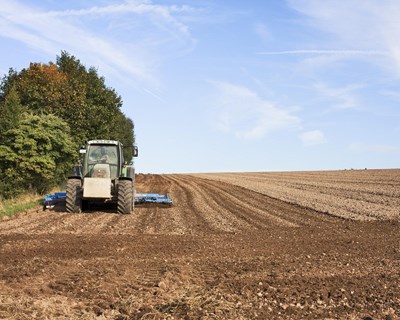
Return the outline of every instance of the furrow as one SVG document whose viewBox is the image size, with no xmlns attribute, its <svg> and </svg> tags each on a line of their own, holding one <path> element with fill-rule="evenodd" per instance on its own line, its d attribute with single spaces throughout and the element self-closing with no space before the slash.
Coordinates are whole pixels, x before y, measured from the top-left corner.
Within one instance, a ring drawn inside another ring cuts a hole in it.
<svg viewBox="0 0 400 320">
<path fill-rule="evenodd" d="M 221 183 L 216 184 L 208 180 L 196 179 L 196 183 L 208 190 L 208 193 L 219 205 L 229 207 L 231 211 L 241 219 L 251 224 L 255 227 L 277 225 L 292 227 L 298 227 L 298 224 L 292 221 L 282 212 L 275 210 L 273 203 L 268 203 L 266 206 L 260 205 L 261 195 L 253 192 L 249 195 L 244 194 L 245 189 L 239 189 L 238 187 Z M 189 180 L 193 180 L 193 178 L 189 178 Z"/>
<path fill-rule="evenodd" d="M 195 183 L 185 181 L 180 175 L 178 180 L 180 180 L 185 187 L 194 195 L 193 200 L 194 207 L 202 216 L 207 222 L 211 229 L 220 232 L 237 232 L 249 226 L 244 226 L 244 222 L 239 220 L 231 213 L 228 210 L 211 199 L 209 195 L 200 187 Z"/>
</svg>

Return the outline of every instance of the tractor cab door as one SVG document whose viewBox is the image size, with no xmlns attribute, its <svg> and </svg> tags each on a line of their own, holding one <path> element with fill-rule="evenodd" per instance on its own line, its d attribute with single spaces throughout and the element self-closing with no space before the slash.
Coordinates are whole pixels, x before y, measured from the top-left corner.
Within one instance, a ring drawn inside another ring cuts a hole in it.
<svg viewBox="0 0 400 320">
<path fill-rule="evenodd" d="M 113 179 L 118 177 L 120 173 L 119 162 L 120 164 L 119 154 L 117 145 L 99 145 L 93 144 L 88 146 L 86 158 L 86 168 L 85 172 L 87 177 L 100 178 L 109 178 Z"/>
</svg>

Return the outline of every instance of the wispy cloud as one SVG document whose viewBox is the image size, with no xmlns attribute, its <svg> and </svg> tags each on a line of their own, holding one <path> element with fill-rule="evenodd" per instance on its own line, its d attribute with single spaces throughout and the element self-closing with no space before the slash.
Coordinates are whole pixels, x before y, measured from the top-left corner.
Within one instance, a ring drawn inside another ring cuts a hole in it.
<svg viewBox="0 0 400 320">
<path fill-rule="evenodd" d="M 218 89 L 218 100 L 216 103 L 218 115 L 217 124 L 218 128 L 222 131 L 235 134 L 237 137 L 248 140 L 253 140 L 262 138 L 271 132 L 297 127 L 300 122 L 300 118 L 294 115 L 287 109 L 281 107 L 270 101 L 261 98 L 258 94 L 247 87 L 220 81 L 212 81 L 211 83 Z"/>
<path fill-rule="evenodd" d="M 115 4 L 101 7 L 97 6 L 92 7 L 83 9 L 73 9 L 61 11 L 49 11 L 46 15 L 60 16 L 75 15 L 79 16 L 86 15 L 92 15 L 118 13 L 140 13 L 155 12 L 165 16 L 169 16 L 173 13 L 178 12 L 191 12 L 196 11 L 194 8 L 186 5 L 176 6 L 178 5 L 163 6 L 154 4 L 150 1 L 131 1 L 119 4 Z"/>
<path fill-rule="evenodd" d="M 101 7 L 100 6 L 96 6 L 88 8 L 74 10 L 52 11 L 42 13 L 41 16 L 50 17 L 86 16 L 103 16 L 118 15 L 118 16 L 131 14 L 142 15 L 149 15 L 157 19 L 158 22 L 165 22 L 175 27 L 180 32 L 190 37 L 188 27 L 177 19 L 173 14 L 190 13 L 197 11 L 192 7 L 185 5 L 180 6 L 174 5 L 166 6 L 168 5 L 156 5 L 149 1 L 136 1 L 134 2 L 128 2 L 119 4 L 115 4 Z"/>
<path fill-rule="evenodd" d="M 358 56 L 362 55 L 369 56 L 387 56 L 388 52 L 381 51 L 367 50 L 287 50 L 283 51 L 274 51 L 258 52 L 255 54 L 262 55 L 327 55 L 348 56 Z"/>
<path fill-rule="evenodd" d="M 394 154 L 400 154 L 400 147 L 398 146 L 386 145 L 372 144 L 356 143 L 352 143 L 354 144 L 349 145 L 349 150 L 354 152 L 361 153 L 375 153 Z"/>
<path fill-rule="evenodd" d="M 78 56 L 82 61 L 87 61 L 92 65 L 101 68 L 103 72 L 117 76 L 122 79 L 128 78 L 139 87 L 154 86 L 158 85 L 157 71 L 155 67 L 162 58 L 165 51 L 165 46 L 174 42 L 180 45 L 191 47 L 193 43 L 188 27 L 179 20 L 179 14 L 192 11 L 189 6 L 173 6 L 155 5 L 148 1 L 137 1 L 101 7 L 98 6 L 74 10 L 56 11 L 44 11 L 17 1 L 3 2 L 0 8 L 0 36 L 17 40 L 38 51 L 53 55 L 59 54 L 62 49 Z M 120 35 L 108 32 L 107 25 L 120 20 L 122 16 L 132 20 L 132 15 L 140 16 L 136 25 L 130 25 L 131 30 L 123 30 Z M 99 18 L 98 30 L 92 30 L 93 18 Z M 83 19 L 71 19 L 75 16 L 91 16 L 90 23 Z M 146 41 L 137 36 L 146 27 Z M 151 92 L 152 90 L 145 88 L 144 91 Z"/>
<path fill-rule="evenodd" d="M 358 107 L 359 103 L 357 98 L 354 92 L 362 87 L 362 86 L 354 84 L 339 88 L 330 87 L 322 83 L 318 83 L 314 85 L 314 87 L 322 98 L 326 100 L 329 105 L 334 107 L 338 109 L 353 109 Z"/>
<path fill-rule="evenodd" d="M 304 132 L 300 134 L 300 139 L 302 140 L 303 144 L 303 145 L 308 147 L 310 146 L 314 146 L 323 144 L 327 142 L 327 140 L 325 137 L 325 136 L 322 131 L 318 130 L 314 130 L 312 131 Z"/>
<path fill-rule="evenodd" d="M 338 46 L 348 48 L 346 55 L 352 52 L 366 56 L 383 56 L 391 61 L 381 64 L 382 68 L 389 64 L 393 66 L 390 71 L 394 71 L 400 74 L 400 43 L 397 38 L 400 33 L 400 25 L 397 20 L 400 15 L 400 2 L 397 0 L 384 0 L 380 1 L 366 0 L 339 1 L 333 0 L 327 0 L 323 1 L 315 0 L 287 0 L 290 6 L 295 10 L 309 18 L 307 22 L 310 25 L 333 36 L 329 39 Z"/>
<path fill-rule="evenodd" d="M 380 94 L 384 96 L 392 98 L 394 100 L 399 101 L 400 99 L 400 93 L 397 91 L 386 90 L 382 90 L 381 92 L 380 90 Z"/>
</svg>

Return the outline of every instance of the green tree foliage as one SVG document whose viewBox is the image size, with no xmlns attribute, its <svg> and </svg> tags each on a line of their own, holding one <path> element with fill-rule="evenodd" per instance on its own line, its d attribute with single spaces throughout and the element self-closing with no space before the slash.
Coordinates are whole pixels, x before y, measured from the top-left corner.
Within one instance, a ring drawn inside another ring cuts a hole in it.
<svg viewBox="0 0 400 320">
<path fill-rule="evenodd" d="M 53 115 L 47 115 L 39 116 L 28 113 L 24 113 L 17 127 L 7 130 L 4 134 L 4 144 L 0 145 L 0 164 L 1 180 L 7 182 L 3 187 L 2 192 L 5 198 L 26 190 L 31 190 L 43 193 L 47 191 L 65 179 L 71 170 L 70 164 L 77 158 L 74 143 L 71 137 L 69 127 L 65 121 Z"/>
<path fill-rule="evenodd" d="M 128 133 L 129 139 L 125 135 L 117 134 L 119 125 L 121 125 L 121 121 L 128 121 L 127 117 L 121 112 L 122 103 L 122 99 L 112 88 L 108 88 L 105 84 L 105 79 L 99 76 L 96 69 L 92 67 L 87 70 L 80 62 L 79 60 L 65 52 L 62 52 L 56 63 L 60 71 L 67 74 L 68 95 L 64 97 L 65 101 L 65 112 L 62 116 L 69 124 L 79 140 L 80 145 L 86 140 L 97 139 L 113 139 L 121 141 L 124 145 L 128 145 L 134 138 L 133 129 Z"/>
<path fill-rule="evenodd" d="M 9 93 L 9 92 L 14 85 L 18 77 L 18 73 L 14 69 L 10 68 L 8 74 L 3 76 L 2 80 L 0 84 L 0 104 L 2 104 L 3 103 L 5 98 Z"/>
<path fill-rule="evenodd" d="M 5 132 L 19 125 L 19 122 L 24 110 L 25 110 L 21 103 L 17 92 L 14 86 L 8 90 L 8 95 L 5 96 L 3 103 L 0 103 L 0 115 L 1 113 L 0 122 L 0 145 L 5 143 Z"/>
<path fill-rule="evenodd" d="M 38 113 L 50 113 L 59 114 L 61 110 L 65 93 L 67 89 L 67 78 L 66 74 L 60 72 L 55 64 L 51 63 L 47 65 L 38 63 L 31 63 L 28 69 L 24 69 L 19 73 L 16 85 L 20 98 L 22 104 L 28 108 L 31 112 Z"/>
<path fill-rule="evenodd" d="M 5 100 L 12 90 L 16 90 L 20 102 L 28 111 L 37 114 L 54 114 L 67 122 L 74 133 L 74 141 L 80 146 L 85 140 L 94 139 L 109 139 L 114 138 L 121 141 L 125 145 L 129 144 L 134 138 L 133 131 L 129 132 L 130 136 L 127 140 L 125 132 L 122 136 L 116 133 L 116 126 L 128 120 L 121 110 L 122 100 L 115 90 L 106 86 L 104 78 L 99 76 L 97 70 L 93 67 L 86 69 L 79 60 L 63 51 L 57 58 L 56 63 L 43 64 L 39 63 L 31 63 L 29 67 L 18 73 L 11 68 L 8 75 L 4 77 L 0 89 L 0 105 Z"/>
<path fill-rule="evenodd" d="M 122 100 L 114 89 L 106 87 L 104 78 L 99 76 L 97 70 L 92 67 L 88 69 L 75 57 L 63 51 L 53 64 L 31 63 L 29 67 L 18 72 L 12 69 L 3 78 L 0 84 L 0 177 L 8 180 L 0 186 L 0 195 L 10 194 L 12 188 L 20 190 L 31 187 L 42 193 L 54 181 L 59 181 L 73 164 L 74 159 L 69 152 L 63 153 L 62 144 L 69 151 L 71 146 L 75 147 L 71 149 L 77 154 L 80 145 L 84 144 L 85 140 L 98 139 L 108 139 L 119 140 L 126 146 L 131 146 L 134 142 L 133 122 L 121 112 Z M 132 148 L 125 148 L 125 159 L 130 162 L 132 158 Z M 44 130 L 54 131 L 46 137 Z"/>
<path fill-rule="evenodd" d="M 111 138 L 120 141 L 124 144 L 124 158 L 128 163 L 132 160 L 133 156 L 133 150 L 132 146 L 135 142 L 134 137 L 135 136 L 130 133 L 134 132 L 134 125 L 132 119 L 126 118 L 123 114 L 119 114 L 115 119 L 115 130 L 114 132 L 115 136 Z"/>
</svg>

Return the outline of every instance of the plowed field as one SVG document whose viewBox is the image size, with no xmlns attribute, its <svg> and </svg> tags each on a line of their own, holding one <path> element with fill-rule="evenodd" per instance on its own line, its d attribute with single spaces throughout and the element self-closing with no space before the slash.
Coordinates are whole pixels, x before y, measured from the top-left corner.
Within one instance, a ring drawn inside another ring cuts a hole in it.
<svg viewBox="0 0 400 320">
<path fill-rule="evenodd" d="M 39 208 L 0 221 L 0 319 L 316 319 L 400 319 L 400 170 L 367 170 L 342 172 L 173 175 L 138 175 L 137 190 L 141 192 L 169 193 L 174 200 L 173 206 L 137 206 L 133 215 L 118 215 L 113 208 L 94 208 L 82 214 L 66 214 L 61 206 L 52 211 L 44 211 Z"/>
</svg>

